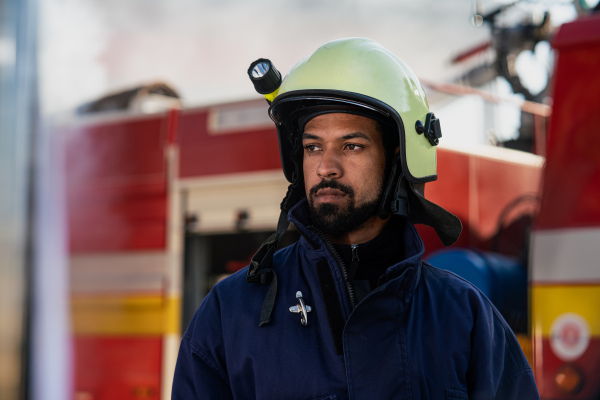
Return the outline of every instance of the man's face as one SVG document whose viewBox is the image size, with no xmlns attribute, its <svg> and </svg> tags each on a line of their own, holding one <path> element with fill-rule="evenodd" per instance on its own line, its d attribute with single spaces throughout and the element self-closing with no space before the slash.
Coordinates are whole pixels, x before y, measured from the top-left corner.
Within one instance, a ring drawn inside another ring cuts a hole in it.
<svg viewBox="0 0 600 400">
<path fill-rule="evenodd" d="M 335 113 L 320 115 L 310 120 L 305 126 L 302 143 L 304 148 L 303 167 L 305 187 L 312 223 L 326 234 L 338 236 L 357 230 L 377 218 L 377 213 L 382 193 L 385 167 L 385 155 L 381 135 L 374 120 L 353 114 Z"/>
</svg>

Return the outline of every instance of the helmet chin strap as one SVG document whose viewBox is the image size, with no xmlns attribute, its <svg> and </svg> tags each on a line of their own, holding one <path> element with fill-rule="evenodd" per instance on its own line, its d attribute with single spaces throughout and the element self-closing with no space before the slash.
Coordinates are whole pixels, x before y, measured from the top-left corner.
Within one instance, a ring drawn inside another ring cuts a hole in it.
<svg viewBox="0 0 600 400">
<path fill-rule="evenodd" d="M 249 267 L 246 279 L 247 283 L 252 283 L 269 284 L 269 288 L 262 307 L 259 323 L 259 328 L 270 323 L 278 289 L 277 279 L 277 275 L 275 271 L 272 267 L 274 253 L 276 252 L 280 240 L 286 232 L 289 225 L 286 212 L 282 209 L 279 219 L 276 232 L 266 239 L 252 258 Z"/>
<path fill-rule="evenodd" d="M 259 323 L 259 327 L 267 326 L 271 321 L 278 288 L 276 271 L 272 266 L 274 254 L 277 250 L 281 239 L 286 232 L 290 223 L 287 218 L 287 212 L 305 196 L 303 183 L 304 179 L 299 165 L 294 161 L 295 170 L 293 175 L 292 182 L 288 187 L 288 190 L 280 206 L 281 210 L 277 226 L 276 231 L 263 242 L 251 260 L 247 274 L 246 281 L 250 283 L 269 284 L 269 288 L 266 296 L 263 302 Z M 297 154 L 293 154 L 291 159 L 296 160 Z M 297 148 L 302 148 L 298 144 Z M 300 141 L 297 137 L 296 141 Z"/>
</svg>

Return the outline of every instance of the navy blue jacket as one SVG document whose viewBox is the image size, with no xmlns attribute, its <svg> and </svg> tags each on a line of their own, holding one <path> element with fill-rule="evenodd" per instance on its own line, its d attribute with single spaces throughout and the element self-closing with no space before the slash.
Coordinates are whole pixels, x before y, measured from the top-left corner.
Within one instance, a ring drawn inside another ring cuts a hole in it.
<svg viewBox="0 0 600 400">
<path fill-rule="evenodd" d="M 539 399 L 532 372 L 514 335 L 494 306 L 474 286 L 452 273 L 432 267 L 422 261 L 424 246 L 413 225 L 403 220 L 406 259 L 387 270 L 384 281 L 352 310 L 343 277 L 334 257 L 319 236 L 306 227 L 307 211 L 303 201 L 291 210 L 289 217 L 303 235 L 298 242 L 277 252 L 273 259 L 278 278 L 278 291 L 271 323 L 263 327 L 258 326 L 261 310 L 269 285 L 246 283 L 246 268 L 216 285 L 201 304 L 182 339 L 173 384 L 172 398 L 177 400 L 190 399 L 442 399 Z M 343 354 L 338 354 L 327 313 L 323 293 L 338 300 L 343 328 Z M 301 324 L 299 314 L 291 313 L 289 307 L 297 304 L 296 291 L 301 291 L 307 305 L 312 307 L 306 327 Z M 316 266 L 326 262 L 333 278 L 327 291 L 322 291 Z"/>
</svg>

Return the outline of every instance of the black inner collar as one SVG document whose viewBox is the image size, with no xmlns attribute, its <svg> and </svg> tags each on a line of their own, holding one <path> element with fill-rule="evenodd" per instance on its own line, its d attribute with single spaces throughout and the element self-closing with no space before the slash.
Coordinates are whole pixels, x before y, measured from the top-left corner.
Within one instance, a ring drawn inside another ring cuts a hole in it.
<svg viewBox="0 0 600 400">
<path fill-rule="evenodd" d="M 334 247 L 340 256 L 350 272 L 349 280 L 356 286 L 363 287 L 368 291 L 373 289 L 377 286 L 379 278 L 384 274 L 389 267 L 401 261 L 406 257 L 401 238 L 402 232 L 402 224 L 397 219 L 392 218 L 379 235 L 370 241 L 362 244 L 352 245 L 334 244 Z"/>
</svg>

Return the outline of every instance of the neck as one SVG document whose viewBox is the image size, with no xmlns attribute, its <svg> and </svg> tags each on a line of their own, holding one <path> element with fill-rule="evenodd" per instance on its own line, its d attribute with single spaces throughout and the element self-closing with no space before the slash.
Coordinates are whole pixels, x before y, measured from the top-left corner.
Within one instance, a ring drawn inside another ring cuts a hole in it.
<svg viewBox="0 0 600 400">
<path fill-rule="evenodd" d="M 358 228 L 352 231 L 339 235 L 326 235 L 331 242 L 335 244 L 344 244 L 348 245 L 365 243 L 370 241 L 379 235 L 390 220 L 390 217 L 382 221 L 377 215 L 370 218 Z"/>
</svg>

